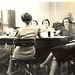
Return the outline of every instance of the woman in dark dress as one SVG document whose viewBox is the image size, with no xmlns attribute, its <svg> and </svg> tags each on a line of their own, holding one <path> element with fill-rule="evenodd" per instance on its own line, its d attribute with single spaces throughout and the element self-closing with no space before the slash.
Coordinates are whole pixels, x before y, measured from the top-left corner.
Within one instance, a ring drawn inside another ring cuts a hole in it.
<svg viewBox="0 0 75 75">
<path fill-rule="evenodd" d="M 51 70 L 49 75 L 55 75 L 55 71 L 56 71 L 58 63 L 65 62 L 68 61 L 72 59 L 75 57 L 75 43 L 69 43 L 65 45 L 62 45 L 62 46 L 58 46 L 51 49 L 52 52 L 49 55 L 46 60 L 42 64 L 40 64 L 40 68 L 43 68 L 44 66 L 48 66 L 50 63 L 52 61 L 52 66 L 51 66 Z M 64 29 L 63 30 L 61 30 L 61 35 L 65 35 L 65 36 L 68 36 L 68 29 L 69 29 L 69 24 L 71 23 L 70 20 L 68 18 L 65 18 L 63 19 L 62 23 L 64 25 L 64 27 L 67 32 L 64 31 Z M 53 62 L 52 60 L 54 60 Z M 67 33 L 65 34 L 65 33 Z M 63 74 L 62 75 L 63 75 Z"/>
</svg>

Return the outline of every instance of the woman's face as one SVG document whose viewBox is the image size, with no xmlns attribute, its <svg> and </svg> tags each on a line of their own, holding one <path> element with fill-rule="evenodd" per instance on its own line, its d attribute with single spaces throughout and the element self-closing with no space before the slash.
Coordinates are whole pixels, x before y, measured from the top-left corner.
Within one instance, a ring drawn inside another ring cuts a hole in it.
<svg viewBox="0 0 75 75">
<path fill-rule="evenodd" d="M 43 24 L 44 27 L 45 25 L 45 28 L 48 28 L 49 23 L 47 22 L 49 21 L 44 21 Z"/>
<path fill-rule="evenodd" d="M 65 29 L 69 30 L 67 29 L 69 29 L 69 20 L 68 19 L 64 19 L 64 23 Z"/>
<path fill-rule="evenodd" d="M 34 21 L 32 21 L 32 26 L 36 27 L 37 25 L 38 24 Z"/>
</svg>

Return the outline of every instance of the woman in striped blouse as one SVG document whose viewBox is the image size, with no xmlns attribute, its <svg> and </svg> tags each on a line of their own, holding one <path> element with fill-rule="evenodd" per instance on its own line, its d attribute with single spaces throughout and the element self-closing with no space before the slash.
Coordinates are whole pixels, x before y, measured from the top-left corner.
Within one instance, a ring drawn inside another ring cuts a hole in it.
<svg viewBox="0 0 75 75">
<path fill-rule="evenodd" d="M 24 13 L 21 17 L 22 21 L 26 24 L 25 25 L 23 28 L 20 28 L 18 33 L 17 37 L 21 39 L 35 39 L 37 34 L 36 30 L 34 29 L 35 28 L 31 26 L 32 16 L 28 13 Z M 13 53 L 13 57 L 17 58 L 18 59 L 24 59 L 25 60 L 26 59 L 27 60 L 32 58 L 35 54 L 35 47 L 34 46 L 28 47 L 18 47 L 20 46 L 16 47 L 16 48 Z"/>
<path fill-rule="evenodd" d="M 21 17 L 22 21 L 26 24 L 25 25 L 24 27 L 19 29 L 17 36 L 17 38 L 22 39 L 36 39 L 37 32 L 35 28 L 34 30 L 34 27 L 31 26 L 32 16 L 28 13 L 24 13 Z M 35 54 L 35 47 L 34 46 L 26 47 L 21 46 L 23 47 L 19 46 L 17 46 L 13 52 L 13 53 L 12 57 L 22 60 L 28 60 L 33 58 Z M 7 73 L 9 74 L 10 73 L 10 69 L 9 68 L 11 63 L 9 61 L 9 65 Z"/>
</svg>

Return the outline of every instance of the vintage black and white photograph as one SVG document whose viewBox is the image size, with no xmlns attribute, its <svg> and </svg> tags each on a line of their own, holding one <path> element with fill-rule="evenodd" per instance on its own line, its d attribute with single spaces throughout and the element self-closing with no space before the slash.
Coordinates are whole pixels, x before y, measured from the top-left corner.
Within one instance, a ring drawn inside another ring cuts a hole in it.
<svg viewBox="0 0 75 75">
<path fill-rule="evenodd" d="M 65 0 L 60 1 L 54 0 L 55 1 L 47 0 L 48 1 L 44 0 L 0 0 L 0 75 L 75 75 L 75 1 Z"/>
</svg>

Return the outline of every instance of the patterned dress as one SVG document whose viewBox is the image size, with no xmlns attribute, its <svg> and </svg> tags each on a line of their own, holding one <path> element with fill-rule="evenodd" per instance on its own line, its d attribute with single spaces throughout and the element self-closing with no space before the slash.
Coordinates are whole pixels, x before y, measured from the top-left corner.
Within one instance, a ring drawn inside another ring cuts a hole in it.
<svg viewBox="0 0 75 75">
<path fill-rule="evenodd" d="M 13 57 L 21 60 L 28 60 L 34 57 L 35 53 L 35 47 L 34 46 L 26 47 L 17 46 L 14 51 L 13 53 Z M 36 30 L 31 26 L 25 26 L 24 28 L 20 28 L 19 32 L 18 33 L 17 37 L 21 39 L 35 39 L 37 34 Z"/>
<path fill-rule="evenodd" d="M 8 44 L 6 48 L 5 45 L 0 45 L 0 64 L 2 64 L 8 61 L 9 58 L 11 53 L 11 46 L 9 45 Z"/>
</svg>

